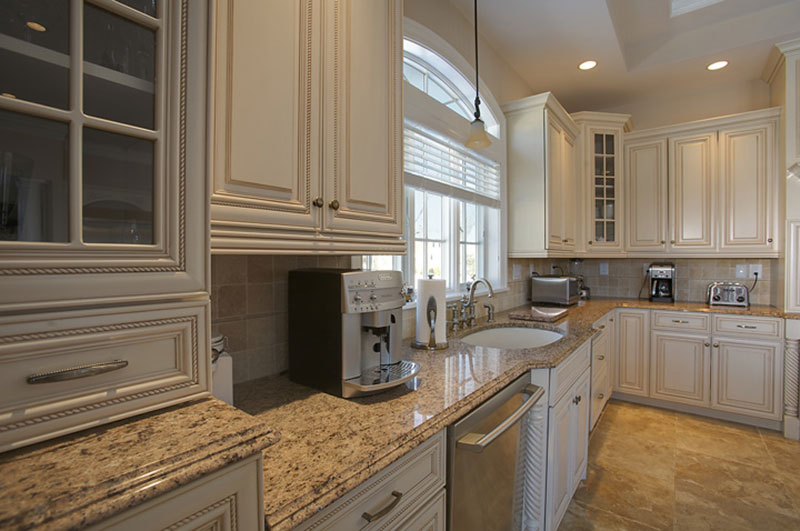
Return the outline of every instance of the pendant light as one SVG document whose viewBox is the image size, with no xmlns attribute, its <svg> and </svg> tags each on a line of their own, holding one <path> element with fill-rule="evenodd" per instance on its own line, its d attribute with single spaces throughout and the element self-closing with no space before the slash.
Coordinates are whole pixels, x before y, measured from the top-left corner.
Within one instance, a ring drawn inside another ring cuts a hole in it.
<svg viewBox="0 0 800 531">
<path fill-rule="evenodd" d="M 478 31 L 477 27 L 478 21 L 477 0 L 474 0 L 474 30 L 475 52 L 475 83 L 476 95 L 474 103 L 475 108 L 474 115 L 475 119 L 471 122 L 469 136 L 465 142 L 465 146 L 472 149 L 484 148 L 491 145 L 491 141 L 486 133 L 484 123 L 480 118 L 480 106 L 478 66 Z"/>
</svg>

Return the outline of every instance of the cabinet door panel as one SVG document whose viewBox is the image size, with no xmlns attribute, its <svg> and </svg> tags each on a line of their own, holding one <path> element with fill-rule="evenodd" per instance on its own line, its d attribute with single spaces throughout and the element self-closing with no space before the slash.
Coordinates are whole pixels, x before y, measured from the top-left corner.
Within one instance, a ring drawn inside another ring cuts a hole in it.
<svg viewBox="0 0 800 531">
<path fill-rule="evenodd" d="M 777 420 L 781 418 L 782 394 L 782 349 L 780 344 L 761 343 L 715 338 L 712 356 L 712 387 L 711 406 L 716 409 Z"/>
<path fill-rule="evenodd" d="M 402 233 L 402 20 L 402 0 L 376 2 L 369 0 L 352 0 L 326 3 L 325 76 L 324 156 L 321 170 L 325 184 L 324 230 L 365 232 L 396 236 Z"/>
<path fill-rule="evenodd" d="M 623 393 L 644 396 L 648 396 L 649 384 L 649 310 L 620 310 L 617 315 L 618 322 L 617 347 L 617 376 L 615 389 Z"/>
<path fill-rule="evenodd" d="M 312 208 L 311 201 L 320 194 L 315 155 L 317 147 L 312 131 L 315 124 L 316 74 L 312 66 L 318 44 L 312 28 L 319 23 L 316 4 L 308 0 L 293 2 L 247 2 L 239 0 L 222 0 L 216 5 L 215 140 L 215 160 L 211 208 L 212 226 L 283 227 L 312 229 L 317 223 L 318 209 Z M 257 60 L 247 51 L 258 50 Z"/>
<path fill-rule="evenodd" d="M 636 144 L 625 144 L 627 187 L 625 196 L 627 217 L 626 246 L 628 251 L 666 251 L 667 217 L 667 143 L 665 139 Z"/>
<path fill-rule="evenodd" d="M 653 331 L 652 335 L 651 354 L 651 397 L 702 406 L 708 406 L 709 385 L 708 381 L 710 344 L 708 336 L 695 336 L 683 334 L 659 332 Z"/>
<path fill-rule="evenodd" d="M 562 243 L 564 249 L 574 250 L 576 243 L 576 231 L 578 214 L 575 190 L 578 190 L 575 159 L 575 139 L 571 138 L 565 133 L 563 137 L 563 170 L 561 192 L 562 236 Z"/>
<path fill-rule="evenodd" d="M 720 131 L 720 167 L 722 231 L 721 247 L 735 249 L 752 248 L 756 250 L 774 250 L 774 203 L 772 179 L 774 163 L 768 148 L 774 144 L 774 126 L 766 125 L 744 130 Z"/>
<path fill-rule="evenodd" d="M 670 156 L 669 180 L 670 184 L 669 203 L 669 211 L 672 228 L 671 249 L 686 249 L 694 250 L 715 248 L 714 234 L 716 162 L 715 155 L 716 133 L 699 135 L 673 138 L 669 140 Z"/>
<path fill-rule="evenodd" d="M 546 182 L 547 204 L 547 248 L 551 250 L 561 249 L 563 237 L 563 222 L 564 216 L 562 208 L 563 200 L 563 194 L 562 187 L 563 183 L 564 143 L 564 131 L 553 119 L 547 118 L 547 135 L 546 139 L 547 147 L 546 169 L 547 177 Z"/>
<path fill-rule="evenodd" d="M 571 480 L 570 461 L 570 440 L 572 395 L 567 395 L 554 406 L 550 408 L 549 448 L 552 448 L 548 469 L 548 495 L 547 499 L 548 511 L 547 525 L 550 530 L 552 524 L 559 521 L 566 510 L 571 498 L 570 484 Z"/>
<path fill-rule="evenodd" d="M 572 411 L 572 432 L 571 437 L 574 441 L 573 452 L 571 459 L 572 483 L 570 491 L 570 498 L 574 493 L 583 477 L 586 470 L 588 455 L 588 436 L 590 425 L 591 392 L 590 381 L 590 371 L 587 370 L 576 384 L 574 394 L 577 404 L 573 404 Z"/>
</svg>

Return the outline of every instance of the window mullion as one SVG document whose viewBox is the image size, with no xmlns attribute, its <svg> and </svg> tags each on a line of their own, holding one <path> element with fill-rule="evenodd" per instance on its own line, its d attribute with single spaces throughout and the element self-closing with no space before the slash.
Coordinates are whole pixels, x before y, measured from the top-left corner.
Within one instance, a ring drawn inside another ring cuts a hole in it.
<svg viewBox="0 0 800 531">
<path fill-rule="evenodd" d="M 84 33 L 83 0 L 71 0 L 70 11 L 70 109 L 71 117 L 69 133 L 69 163 L 70 239 L 71 246 L 78 247 L 83 247 L 83 210 L 82 205 L 83 159 L 82 155 L 83 103 L 83 37 Z"/>
</svg>

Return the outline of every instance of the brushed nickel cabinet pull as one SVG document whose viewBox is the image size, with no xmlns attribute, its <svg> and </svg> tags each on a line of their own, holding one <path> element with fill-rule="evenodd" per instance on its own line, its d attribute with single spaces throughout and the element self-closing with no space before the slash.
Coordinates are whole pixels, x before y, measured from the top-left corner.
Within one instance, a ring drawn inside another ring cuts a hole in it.
<svg viewBox="0 0 800 531">
<path fill-rule="evenodd" d="M 312 203 L 314 207 L 321 208 L 324 206 L 324 202 L 322 198 L 320 197 L 318 197 L 314 199 Z"/>
<path fill-rule="evenodd" d="M 601 361 L 605 359 L 605 356 L 603 355 L 599 355 L 598 354 L 597 359 Z"/>
<path fill-rule="evenodd" d="M 738 324 L 737 326 L 738 328 L 747 329 L 757 329 L 757 326 L 750 325 Z"/>
<path fill-rule="evenodd" d="M 338 210 L 340 206 L 340 202 L 339 204 L 338 200 L 335 199 L 331 201 L 330 200 L 329 206 L 334 210 Z"/>
<path fill-rule="evenodd" d="M 395 498 L 393 501 L 381 510 L 374 514 L 370 514 L 369 512 L 364 512 L 361 517 L 368 522 L 372 522 L 381 518 L 387 514 L 393 509 L 395 508 L 400 501 L 404 493 L 397 491 L 392 491 L 391 495 Z"/>
<path fill-rule="evenodd" d="M 689 324 L 689 321 L 685 320 L 673 319 L 672 321 L 673 323 L 684 324 Z"/>
<path fill-rule="evenodd" d="M 76 379 L 97 375 L 121 369 L 128 366 L 128 360 L 116 360 L 109 362 L 102 362 L 78 366 L 65 369 L 34 374 L 27 377 L 27 384 L 33 384 L 48 383 Z"/>
</svg>

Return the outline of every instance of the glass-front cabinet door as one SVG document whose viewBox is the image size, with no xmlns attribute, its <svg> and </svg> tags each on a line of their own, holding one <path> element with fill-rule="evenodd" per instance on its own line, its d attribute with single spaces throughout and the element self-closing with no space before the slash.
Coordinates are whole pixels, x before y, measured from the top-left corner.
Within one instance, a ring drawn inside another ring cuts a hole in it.
<svg viewBox="0 0 800 531">
<path fill-rule="evenodd" d="M 203 230 L 205 214 L 204 167 L 205 103 L 206 87 L 205 69 L 190 70 L 205 62 L 206 17 L 203 5 L 185 0 L 3 0 L 0 4 L 0 152 L 0 288 L 0 309 L 7 303 L 45 305 L 56 300 L 147 297 L 161 293 L 204 290 L 205 277 L 203 262 L 206 237 Z"/>
<path fill-rule="evenodd" d="M 618 240 L 617 233 L 619 224 L 618 209 L 618 202 L 619 181 L 617 177 L 617 139 L 614 133 L 593 132 L 591 138 L 593 145 L 592 155 L 593 203 L 590 245 L 615 245 Z"/>
</svg>

